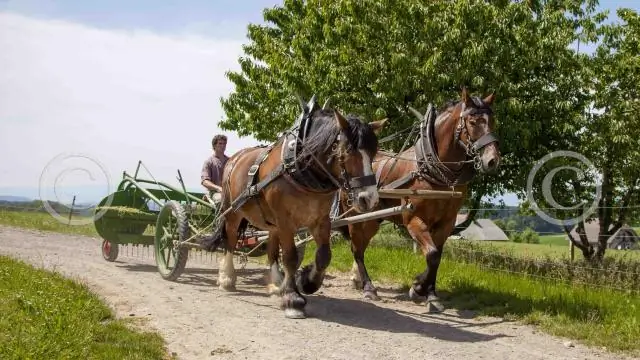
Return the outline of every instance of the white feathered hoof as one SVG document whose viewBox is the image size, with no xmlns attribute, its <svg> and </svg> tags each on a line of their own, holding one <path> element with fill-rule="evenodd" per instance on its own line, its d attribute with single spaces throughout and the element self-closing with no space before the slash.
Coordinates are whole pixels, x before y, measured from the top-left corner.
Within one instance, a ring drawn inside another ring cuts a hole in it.
<svg viewBox="0 0 640 360">
<path fill-rule="evenodd" d="M 236 290 L 235 285 L 235 278 L 230 277 L 223 274 L 222 273 L 218 280 L 219 289 L 225 291 L 234 291 Z"/>
<path fill-rule="evenodd" d="M 291 308 L 287 308 L 284 310 L 285 316 L 285 318 L 292 319 L 305 319 L 306 317 L 304 310 L 300 309 Z"/>
</svg>

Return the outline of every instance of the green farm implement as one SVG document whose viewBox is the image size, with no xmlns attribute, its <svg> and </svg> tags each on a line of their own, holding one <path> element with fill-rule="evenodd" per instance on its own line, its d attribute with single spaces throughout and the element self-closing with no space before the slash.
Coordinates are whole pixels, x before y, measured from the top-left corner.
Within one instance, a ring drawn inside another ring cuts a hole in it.
<svg viewBox="0 0 640 360">
<path fill-rule="evenodd" d="M 179 188 L 163 182 L 137 177 L 143 162 L 139 162 L 133 177 L 124 171 L 123 177 L 115 192 L 101 200 L 94 212 L 94 224 L 98 233 L 102 238 L 102 255 L 106 261 L 115 261 L 119 253 L 119 245 L 148 246 L 153 245 L 155 259 L 160 275 L 167 280 L 176 280 L 184 270 L 190 250 L 199 250 L 198 238 L 210 235 L 214 222 L 222 212 L 219 206 L 202 193 L 186 191 L 179 169 L 178 176 Z M 246 262 L 248 257 L 258 257 L 266 254 L 266 242 L 269 232 L 257 230 L 250 225 L 238 242 L 234 253 L 241 257 L 241 261 Z M 302 259 L 306 243 L 301 232 L 298 241 L 299 258 Z"/>
</svg>

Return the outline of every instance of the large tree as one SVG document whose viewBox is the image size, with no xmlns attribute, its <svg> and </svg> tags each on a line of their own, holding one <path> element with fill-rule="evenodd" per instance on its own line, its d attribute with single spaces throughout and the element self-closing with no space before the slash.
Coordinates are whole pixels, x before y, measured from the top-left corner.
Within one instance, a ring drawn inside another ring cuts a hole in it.
<svg viewBox="0 0 640 360">
<path fill-rule="evenodd" d="M 251 24 L 248 28 L 249 43 L 244 47 L 245 56 L 240 58 L 241 71 L 226 73 L 236 88 L 229 96 L 220 100 L 227 117 L 219 123 L 222 128 L 272 142 L 278 133 L 291 125 L 300 110 L 297 95 L 309 98 L 313 93 L 347 111 L 362 114 L 370 119 L 392 117 L 387 135 L 406 128 L 415 121 L 407 110 L 408 105 L 423 111 L 430 102 L 439 107 L 447 99 L 457 98 L 462 85 L 481 96 L 496 91 L 495 110 L 504 161 L 499 174 L 476 179 L 472 185 L 471 207 L 477 207 L 483 195 L 494 195 L 523 188 L 527 173 L 533 161 L 550 151 L 568 147 L 575 141 L 581 113 L 586 101 L 582 76 L 584 61 L 570 46 L 580 37 L 578 29 L 594 30 L 597 20 L 594 13 L 597 0 L 511 1 L 473 1 L 345 0 L 340 2 L 285 0 L 284 5 L 264 10 L 265 25 Z M 401 145 L 401 139 L 384 145 L 397 151 Z"/>
<path fill-rule="evenodd" d="M 554 197 L 547 196 L 566 208 L 553 204 L 541 197 L 539 207 L 546 207 L 545 212 L 561 221 L 574 220 L 566 224 L 565 229 L 570 239 L 582 252 L 586 259 L 598 261 L 603 258 L 608 240 L 621 226 L 638 221 L 640 217 L 637 207 L 640 202 L 640 99 L 640 18 L 637 12 L 629 9 L 618 9 L 617 13 L 622 22 L 603 26 L 597 30 L 601 41 L 594 54 L 589 60 L 589 71 L 584 72 L 593 105 L 582 116 L 583 124 L 578 134 L 579 138 L 574 144 L 575 151 L 583 155 L 591 164 L 586 166 L 566 157 L 559 157 L 546 164 L 542 172 L 552 171 L 560 166 L 572 166 L 586 171 L 581 178 L 579 172 L 571 171 L 556 172 L 556 177 L 547 186 Z M 596 219 L 599 225 L 597 242 L 592 244 L 585 231 L 585 223 Z M 538 194 L 545 187 L 542 183 L 535 183 Z M 576 226 L 578 237 L 571 236 L 572 225 Z M 581 203 L 585 205 L 572 209 L 569 205 Z"/>
</svg>

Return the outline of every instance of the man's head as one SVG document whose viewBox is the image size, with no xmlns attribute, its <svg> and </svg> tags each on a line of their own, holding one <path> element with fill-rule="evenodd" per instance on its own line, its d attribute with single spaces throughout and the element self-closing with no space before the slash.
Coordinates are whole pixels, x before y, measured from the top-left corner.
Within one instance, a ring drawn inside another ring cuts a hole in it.
<svg viewBox="0 0 640 360">
<path fill-rule="evenodd" d="M 214 152 L 218 155 L 223 155 L 226 149 L 227 139 L 225 135 L 215 135 L 212 140 L 212 147 Z"/>
</svg>

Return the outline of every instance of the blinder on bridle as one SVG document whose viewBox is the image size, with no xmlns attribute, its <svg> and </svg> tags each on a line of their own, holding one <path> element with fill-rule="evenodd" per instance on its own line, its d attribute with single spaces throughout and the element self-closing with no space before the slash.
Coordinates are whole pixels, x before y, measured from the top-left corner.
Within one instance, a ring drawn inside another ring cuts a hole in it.
<svg viewBox="0 0 640 360">
<path fill-rule="evenodd" d="M 474 166 L 477 170 L 481 168 L 481 160 L 479 155 L 481 150 L 488 145 L 494 142 L 499 142 L 498 137 L 493 132 L 489 131 L 479 138 L 474 140 L 471 138 L 467 128 L 465 118 L 470 115 L 484 115 L 486 119 L 494 114 L 490 107 L 486 107 L 480 98 L 473 96 L 471 98 L 476 107 L 466 109 L 466 104 L 462 102 L 462 110 L 459 117 L 459 122 L 455 130 L 454 141 L 461 145 L 468 157 L 472 158 L 474 161 Z M 467 142 L 463 141 L 461 137 L 462 133 L 466 133 L 467 137 Z"/>
<path fill-rule="evenodd" d="M 369 186 L 377 185 L 375 174 L 354 177 L 350 177 L 346 169 L 344 159 L 342 154 L 339 154 L 339 160 L 342 184 L 338 187 L 343 189 L 347 192 L 348 196 L 347 202 L 348 206 L 352 205 L 356 190 Z M 333 156 L 329 157 L 326 164 L 330 167 L 335 159 L 338 145 L 342 140 L 343 135 L 339 133 L 332 147 Z M 329 172 L 328 174 L 334 183 L 338 181 L 334 181 L 333 177 Z M 358 151 L 357 149 L 353 151 Z"/>
</svg>

